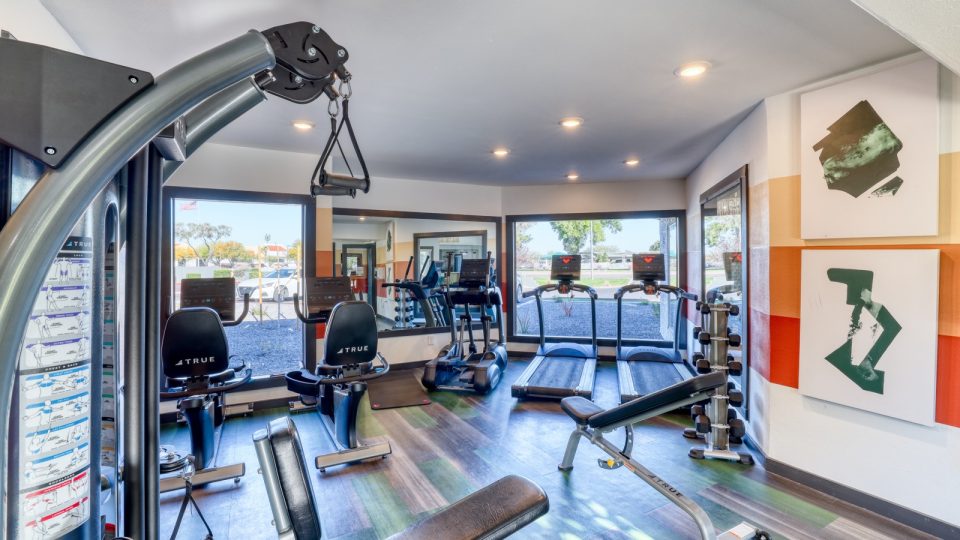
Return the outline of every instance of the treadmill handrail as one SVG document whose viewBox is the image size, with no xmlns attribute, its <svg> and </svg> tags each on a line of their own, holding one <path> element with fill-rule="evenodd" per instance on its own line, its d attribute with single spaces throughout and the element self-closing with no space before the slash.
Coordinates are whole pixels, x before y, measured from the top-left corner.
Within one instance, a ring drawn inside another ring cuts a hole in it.
<svg viewBox="0 0 960 540">
<path fill-rule="evenodd" d="M 589 296 L 591 304 L 591 326 L 592 334 L 591 343 L 593 358 L 597 358 L 599 350 L 598 346 L 597 325 L 596 304 L 598 297 L 596 290 L 591 287 L 577 283 L 570 283 L 565 286 L 572 291 L 585 293 Z M 540 337 L 539 344 L 541 350 L 546 348 L 546 340 L 544 324 L 544 317 L 542 305 L 542 293 L 560 289 L 559 283 L 549 283 L 537 287 L 531 291 L 523 292 L 523 297 L 535 296 L 538 310 L 539 336 Z"/>
<path fill-rule="evenodd" d="M 661 284 L 656 287 L 660 291 L 669 293 L 676 296 L 678 304 L 675 319 L 675 333 L 673 341 L 673 348 L 675 353 L 679 353 L 679 330 L 683 309 L 686 301 L 691 300 L 696 301 L 699 297 L 693 293 L 689 293 L 678 287 L 665 284 Z M 622 351 L 622 305 L 624 296 L 630 293 L 645 289 L 644 284 L 632 283 L 620 288 L 616 291 L 614 297 L 617 301 L 617 331 L 615 356 L 619 361 Z"/>
<path fill-rule="evenodd" d="M 65 238 L 89 206 L 123 165 L 170 123 L 206 98 L 243 79 L 275 65 L 274 53 L 265 37 L 259 32 L 252 31 L 181 63 L 155 79 L 155 83 L 112 114 L 80 145 L 60 169 L 46 171 L 0 232 L 0 277 L 6 285 L 0 289 L 0 430 L 8 433 L 14 375 L 27 321 L 46 273 L 36 271 L 51 265 Z M 8 447 L 0 449 L 0 487 L 6 495 L 8 467 Z M 7 523 L 6 505 L 0 505 L 0 523 Z"/>
</svg>

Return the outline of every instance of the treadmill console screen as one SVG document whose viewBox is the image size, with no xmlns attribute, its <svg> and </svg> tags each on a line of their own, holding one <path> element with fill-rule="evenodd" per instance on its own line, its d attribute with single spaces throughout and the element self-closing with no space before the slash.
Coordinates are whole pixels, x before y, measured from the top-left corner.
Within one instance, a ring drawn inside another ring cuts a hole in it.
<svg viewBox="0 0 960 540">
<path fill-rule="evenodd" d="M 329 313 L 339 302 L 352 301 L 356 299 L 353 292 L 350 278 L 346 276 L 338 277 L 315 277 L 306 281 L 306 300 L 309 317 Z"/>
<path fill-rule="evenodd" d="M 181 280 L 181 300 L 180 304 L 182 308 L 193 307 L 208 307 L 217 312 L 222 321 L 233 321 L 235 317 L 235 307 L 237 292 L 234 278 L 194 278 Z"/>
<path fill-rule="evenodd" d="M 632 264 L 633 280 L 642 282 L 659 281 L 666 281 L 665 268 L 665 259 L 663 253 L 641 253 L 632 255 Z"/>
<path fill-rule="evenodd" d="M 575 281 L 580 279 L 581 265 L 581 255 L 555 255 L 552 257 L 551 272 L 551 281 Z"/>
<path fill-rule="evenodd" d="M 479 288 L 487 285 L 489 280 L 491 265 L 491 259 L 486 258 L 484 259 L 464 259 L 462 262 L 459 275 L 458 286 L 464 288 Z"/>
</svg>

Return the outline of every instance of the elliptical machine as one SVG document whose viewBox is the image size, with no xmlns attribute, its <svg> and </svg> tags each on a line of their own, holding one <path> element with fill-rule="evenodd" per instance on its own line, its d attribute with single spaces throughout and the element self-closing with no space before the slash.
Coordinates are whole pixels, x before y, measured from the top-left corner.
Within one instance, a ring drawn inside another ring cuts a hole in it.
<svg viewBox="0 0 960 540">
<path fill-rule="evenodd" d="M 499 384 L 508 361 L 503 330 L 500 290 L 489 284 L 492 262 L 489 256 L 484 259 L 463 259 L 456 289 L 451 288 L 445 293 L 448 308 L 452 314 L 458 306 L 463 305 L 463 312 L 458 316 L 460 334 L 454 324 L 450 325 L 451 343 L 442 349 L 438 355 L 425 366 L 422 382 L 427 389 L 472 390 L 480 394 L 486 394 Z M 483 349 L 479 351 L 474 339 L 472 306 L 478 309 L 483 335 Z M 490 338 L 491 310 L 495 312 L 498 335 L 496 341 Z"/>
<path fill-rule="evenodd" d="M 192 488 L 213 482 L 231 479 L 237 484 L 245 473 L 245 463 L 215 466 L 225 415 L 224 394 L 248 383 L 253 373 L 245 364 L 229 367 L 230 354 L 224 327 L 240 325 L 248 312 L 249 295 L 243 296 L 243 312 L 234 320 L 236 290 L 234 278 L 205 278 L 181 280 L 181 308 L 173 313 L 166 322 L 161 351 L 163 372 L 167 387 L 160 392 L 160 398 L 178 399 L 178 410 L 186 420 L 190 435 L 190 454 L 183 454 L 170 447 L 161 447 L 160 472 L 160 491 L 186 490 L 172 538 L 176 536 L 186 508 L 191 502 L 207 528 L 209 539 L 214 536 L 192 495 Z"/>
<path fill-rule="evenodd" d="M 357 462 L 378 457 L 385 457 L 392 452 L 389 442 L 366 445 L 359 438 L 357 433 L 359 405 L 367 389 L 367 381 L 383 376 L 389 371 L 389 363 L 378 351 L 376 314 L 368 303 L 355 300 L 349 277 L 317 277 L 305 284 L 307 317 L 301 309 L 299 296 L 294 294 L 293 301 L 297 317 L 306 324 L 327 323 L 323 358 L 319 359 L 315 375 L 304 369 L 288 372 L 285 377 L 288 389 L 300 395 L 300 400 L 304 405 L 315 408 L 330 439 L 336 447 L 337 451 L 316 457 L 314 466 L 322 472 L 332 466 Z M 382 365 L 375 368 L 374 361 L 378 357 Z"/>
</svg>

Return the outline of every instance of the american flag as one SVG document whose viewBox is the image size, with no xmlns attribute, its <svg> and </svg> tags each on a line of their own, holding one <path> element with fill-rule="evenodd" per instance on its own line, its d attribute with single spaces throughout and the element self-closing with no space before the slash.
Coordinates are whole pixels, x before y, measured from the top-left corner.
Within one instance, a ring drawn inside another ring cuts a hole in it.
<svg viewBox="0 0 960 540">
<path fill-rule="evenodd" d="M 179 209 L 182 211 L 193 211 L 198 209 L 198 201 L 195 200 L 191 201 L 186 201 L 180 204 Z"/>
</svg>

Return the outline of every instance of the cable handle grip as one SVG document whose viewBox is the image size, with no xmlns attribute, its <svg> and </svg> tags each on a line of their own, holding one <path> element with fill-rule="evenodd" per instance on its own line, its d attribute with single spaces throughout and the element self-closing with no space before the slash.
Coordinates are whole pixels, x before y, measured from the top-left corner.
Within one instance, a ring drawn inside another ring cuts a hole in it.
<svg viewBox="0 0 960 540">
<path fill-rule="evenodd" d="M 247 315 L 249 311 L 249 304 L 250 296 L 248 292 L 243 295 L 243 309 L 239 317 L 232 321 L 222 321 L 222 326 L 227 327 L 231 327 L 239 325 L 243 321 Z"/>
<path fill-rule="evenodd" d="M 535 296 L 540 296 L 542 293 L 556 290 L 560 287 L 556 284 L 551 283 L 549 284 L 539 286 L 534 289 L 522 293 L 522 297 L 527 298 Z"/>
<path fill-rule="evenodd" d="M 303 314 L 299 300 L 299 296 L 298 293 L 294 293 L 293 298 L 293 303 L 295 312 L 299 320 L 307 324 L 319 324 L 327 322 L 327 317 L 314 317 L 306 316 Z"/>
</svg>

